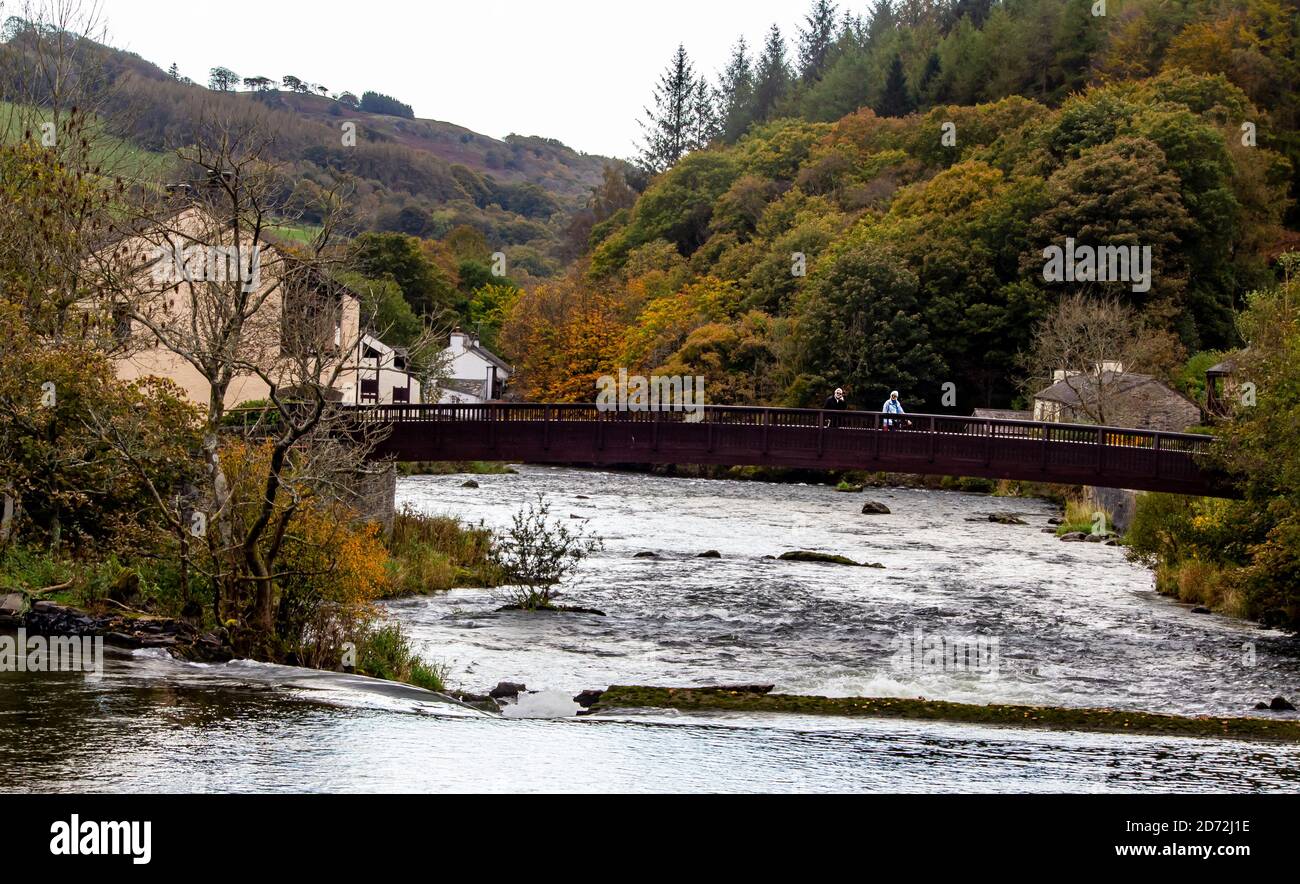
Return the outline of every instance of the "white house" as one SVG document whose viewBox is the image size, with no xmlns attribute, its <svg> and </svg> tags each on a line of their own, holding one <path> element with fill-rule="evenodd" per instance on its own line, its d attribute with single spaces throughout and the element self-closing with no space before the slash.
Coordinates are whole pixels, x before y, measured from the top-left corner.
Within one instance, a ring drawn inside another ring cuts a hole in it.
<svg viewBox="0 0 1300 884">
<path fill-rule="evenodd" d="M 450 335 L 450 343 L 444 352 L 442 362 L 446 376 L 439 378 L 440 404 L 479 404 L 500 399 L 513 372 L 512 368 L 504 360 L 481 345 L 477 337 L 457 329 Z"/>
<path fill-rule="evenodd" d="M 356 357 L 341 378 L 339 383 L 343 402 L 347 404 L 365 405 L 418 404 L 422 401 L 421 384 L 410 371 L 408 354 L 400 348 L 391 347 L 370 334 L 363 334 L 359 342 Z"/>
</svg>

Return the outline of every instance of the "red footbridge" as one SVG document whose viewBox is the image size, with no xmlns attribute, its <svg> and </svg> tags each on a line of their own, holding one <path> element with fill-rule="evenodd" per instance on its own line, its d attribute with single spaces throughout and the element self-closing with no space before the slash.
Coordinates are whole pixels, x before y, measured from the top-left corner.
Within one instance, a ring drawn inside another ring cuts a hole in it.
<svg viewBox="0 0 1300 884">
<path fill-rule="evenodd" d="M 634 412 L 603 411 L 594 405 L 493 403 L 480 405 L 396 405 L 349 408 L 362 430 L 380 430 L 372 457 L 400 461 L 475 461 L 578 465 L 706 465 L 759 466 L 822 470 L 853 470 L 1030 481 L 1212 496 L 1232 496 L 1232 492 L 1205 460 L 1215 440 L 1207 436 L 1111 427 L 918 414 L 910 415 L 748 407 L 705 406 L 690 413 L 668 411 Z"/>
</svg>

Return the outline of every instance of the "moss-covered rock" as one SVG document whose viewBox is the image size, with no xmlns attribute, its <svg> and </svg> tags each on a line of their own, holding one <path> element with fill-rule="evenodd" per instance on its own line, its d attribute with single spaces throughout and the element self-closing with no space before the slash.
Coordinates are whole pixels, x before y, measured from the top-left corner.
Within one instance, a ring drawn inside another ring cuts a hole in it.
<svg viewBox="0 0 1300 884">
<path fill-rule="evenodd" d="M 830 564 L 851 567 L 861 567 L 883 569 L 885 565 L 876 563 L 867 564 L 858 562 L 843 556 L 807 551 L 786 552 L 778 558 L 783 561 L 813 563 Z"/>
</svg>

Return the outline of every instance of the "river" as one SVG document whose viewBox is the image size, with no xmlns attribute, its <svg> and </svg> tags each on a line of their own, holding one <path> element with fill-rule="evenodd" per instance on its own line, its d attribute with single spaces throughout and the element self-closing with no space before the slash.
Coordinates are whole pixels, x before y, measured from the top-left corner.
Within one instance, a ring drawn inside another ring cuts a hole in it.
<svg viewBox="0 0 1300 884">
<path fill-rule="evenodd" d="M 963 725 L 752 715 L 649 713 L 575 717 L 572 694 L 617 683 L 675 686 L 764 682 L 790 693 L 1119 707 L 1196 714 L 1250 715 L 1255 701 L 1300 694 L 1300 644 L 1291 636 L 1191 610 L 1153 593 L 1151 576 L 1112 547 L 1063 543 L 1040 531 L 1056 510 L 1048 503 L 904 489 L 868 491 L 894 514 L 861 516 L 862 497 L 822 487 L 710 481 L 526 466 L 517 475 L 476 477 L 479 489 L 463 488 L 464 476 L 401 479 L 399 503 L 501 527 L 528 500 L 544 494 L 555 516 L 598 535 L 606 542 L 561 601 L 609 616 L 502 613 L 499 593 L 469 589 L 389 606 L 428 660 L 446 665 L 453 685 L 479 692 L 507 679 L 536 690 L 506 717 L 488 716 L 417 690 L 347 676 L 247 663 L 213 666 L 180 663 L 155 652 L 113 654 L 100 681 L 74 676 L 0 674 L 0 789 L 55 791 L 1005 791 L 1297 791 L 1300 787 L 1300 746 L 1024 731 Z M 994 642 L 996 665 L 964 671 L 899 661 L 900 642 L 917 637 Z M 797 549 L 819 550 L 886 566 L 876 570 L 767 559 Z M 1028 527 L 971 521 L 993 511 L 1017 511 Z"/>
</svg>

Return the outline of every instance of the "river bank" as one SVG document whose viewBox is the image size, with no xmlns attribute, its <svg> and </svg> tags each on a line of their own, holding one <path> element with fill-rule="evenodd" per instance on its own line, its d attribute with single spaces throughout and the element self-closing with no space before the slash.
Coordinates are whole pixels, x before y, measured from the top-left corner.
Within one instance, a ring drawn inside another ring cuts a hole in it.
<svg viewBox="0 0 1300 884">
<path fill-rule="evenodd" d="M 107 645 L 123 650 L 160 649 L 183 661 L 223 664 L 239 657 L 269 664 L 307 665 L 292 651 L 266 644 L 246 645 L 237 640 L 238 622 L 218 620 L 198 587 L 193 594 L 183 593 L 168 568 L 156 562 L 120 560 L 115 556 L 73 558 L 34 548 L 10 548 L 0 560 L 0 629 L 24 629 L 30 636 L 103 638 Z M 384 541 L 374 594 L 377 600 L 445 591 L 455 586 L 495 586 L 495 578 L 489 560 L 491 532 L 453 518 L 398 512 Z M 342 668 L 435 690 L 445 688 L 439 669 L 416 656 L 398 624 L 372 616 L 352 620 L 345 635 L 322 636 L 338 645 L 336 658 L 348 654 Z"/>
</svg>

